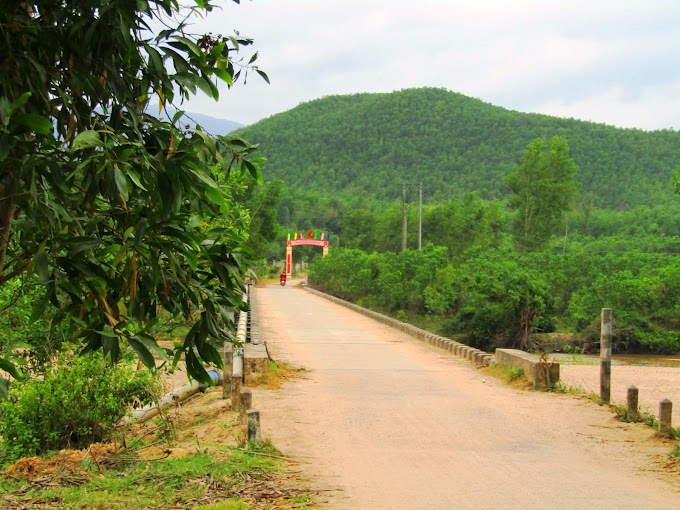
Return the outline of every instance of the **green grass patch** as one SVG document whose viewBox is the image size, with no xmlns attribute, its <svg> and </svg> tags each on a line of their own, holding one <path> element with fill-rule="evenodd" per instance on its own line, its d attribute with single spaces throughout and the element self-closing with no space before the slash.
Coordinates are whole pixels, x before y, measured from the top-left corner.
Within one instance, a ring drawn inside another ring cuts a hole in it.
<svg viewBox="0 0 680 510">
<path fill-rule="evenodd" d="M 486 367 L 482 369 L 482 372 L 487 375 L 495 378 L 505 383 L 514 388 L 519 389 L 526 390 L 531 388 L 527 378 L 523 370 L 518 368 L 512 369 L 504 365 L 499 364 L 495 364 L 492 366 Z"/>
<path fill-rule="evenodd" d="M 567 384 L 560 380 L 554 384 L 548 387 L 546 391 L 554 393 L 567 393 L 575 395 L 580 395 L 585 393 L 584 389 L 580 387 Z"/>
<path fill-rule="evenodd" d="M 518 367 L 514 367 L 509 370 L 508 377 L 508 382 L 512 382 L 525 376 L 525 373 L 523 369 Z"/>
<path fill-rule="evenodd" d="M 213 509 L 244 509 L 261 507 L 250 503 L 260 501 L 255 495 L 258 486 L 273 486 L 296 502 L 311 502 L 311 495 L 301 490 L 282 486 L 277 477 L 283 468 L 283 462 L 276 458 L 281 455 L 270 443 L 264 443 L 257 446 L 248 445 L 178 458 L 171 458 L 149 462 L 140 460 L 97 472 L 74 474 L 58 473 L 50 476 L 38 478 L 33 482 L 7 477 L 0 478 L 0 507 L 20 507 L 24 505 L 51 508 L 101 508 L 114 509 L 178 507 Z"/>
</svg>

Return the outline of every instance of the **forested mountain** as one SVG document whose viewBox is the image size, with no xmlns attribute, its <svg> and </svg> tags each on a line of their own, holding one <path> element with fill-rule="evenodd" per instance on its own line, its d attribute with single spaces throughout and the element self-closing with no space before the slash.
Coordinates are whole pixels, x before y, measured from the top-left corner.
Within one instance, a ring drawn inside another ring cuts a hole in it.
<svg viewBox="0 0 680 510">
<path fill-rule="evenodd" d="M 268 161 L 265 167 L 265 179 L 281 178 L 292 192 L 306 191 L 376 201 L 391 201 L 401 195 L 402 181 L 423 182 L 424 199 L 439 202 L 477 190 L 482 198 L 501 198 L 506 194 L 505 176 L 517 166 L 528 143 L 537 137 L 565 136 L 578 170 L 575 178 L 582 183 L 582 193 L 594 192 L 595 207 L 625 209 L 641 205 L 658 205 L 670 199 L 672 191 L 668 183 L 674 170 L 680 168 L 680 133 L 672 130 L 648 132 L 636 129 L 622 129 L 597 123 L 512 111 L 443 89 L 421 88 L 383 94 L 360 94 L 328 97 L 308 102 L 286 112 L 272 116 L 239 131 L 249 141 L 259 144 Z"/>
</svg>

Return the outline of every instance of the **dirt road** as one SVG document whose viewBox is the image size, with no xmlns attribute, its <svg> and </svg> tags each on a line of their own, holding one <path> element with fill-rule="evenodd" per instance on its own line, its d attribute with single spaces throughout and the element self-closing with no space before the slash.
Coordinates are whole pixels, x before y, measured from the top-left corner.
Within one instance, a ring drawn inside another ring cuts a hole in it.
<svg viewBox="0 0 680 510">
<path fill-rule="evenodd" d="M 518 391 L 484 375 L 467 362 L 415 340 L 395 330 L 293 286 L 272 285 L 255 291 L 261 335 L 267 342 L 273 357 L 308 369 L 304 376 L 276 391 L 254 390 L 254 406 L 260 409 L 264 436 L 271 438 L 284 454 L 301 459 L 301 468 L 329 502 L 327 507 L 341 509 L 611 509 L 680 509 L 680 474 L 664 471 L 671 443 L 651 439 L 651 430 L 641 425 L 620 423 L 608 412 L 589 401 L 572 396 Z"/>
</svg>

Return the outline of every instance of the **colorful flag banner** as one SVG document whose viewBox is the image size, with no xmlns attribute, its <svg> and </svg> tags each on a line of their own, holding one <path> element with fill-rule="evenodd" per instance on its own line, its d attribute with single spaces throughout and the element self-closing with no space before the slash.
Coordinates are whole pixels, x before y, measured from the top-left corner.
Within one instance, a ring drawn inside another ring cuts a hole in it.
<svg viewBox="0 0 680 510">
<path fill-rule="evenodd" d="M 326 233 L 321 233 L 321 240 L 324 240 L 325 234 Z"/>
<path fill-rule="evenodd" d="M 327 238 L 325 238 L 329 241 L 330 241 L 331 235 L 329 232 L 327 235 Z"/>
<path fill-rule="evenodd" d="M 313 235 L 309 229 L 307 232 L 308 237 L 311 239 L 313 238 Z"/>
<path fill-rule="evenodd" d="M 297 240 L 298 238 L 298 234 L 296 231 L 294 235 L 294 240 Z"/>
<path fill-rule="evenodd" d="M 289 241 L 291 240 L 291 236 L 289 232 L 287 235 L 287 240 Z"/>
</svg>

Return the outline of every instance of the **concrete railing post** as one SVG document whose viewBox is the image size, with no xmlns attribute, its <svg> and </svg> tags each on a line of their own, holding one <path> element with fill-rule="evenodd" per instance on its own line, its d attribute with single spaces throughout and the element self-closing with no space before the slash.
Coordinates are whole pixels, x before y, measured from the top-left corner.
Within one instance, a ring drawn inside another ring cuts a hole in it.
<svg viewBox="0 0 680 510">
<path fill-rule="evenodd" d="M 232 375 L 231 380 L 231 406 L 232 410 L 239 410 L 240 406 L 240 395 L 242 384 L 242 375 Z"/>
<path fill-rule="evenodd" d="M 659 433 L 663 435 L 672 435 L 672 403 L 669 399 L 665 399 L 660 402 L 659 421 Z"/>
<path fill-rule="evenodd" d="M 233 370 L 233 345 L 229 342 L 224 342 L 223 359 L 222 357 L 223 365 L 223 387 L 222 398 L 226 399 L 231 397 L 231 381 Z"/>
<path fill-rule="evenodd" d="M 609 405 L 611 398 L 611 367 L 612 345 L 612 310 L 604 307 L 601 312 L 601 331 L 600 354 L 601 363 L 600 392 L 600 397 L 603 404 Z"/>
<path fill-rule="evenodd" d="M 251 409 L 252 405 L 252 390 L 245 388 L 240 391 L 240 421 L 241 425 L 247 425 L 247 411 Z"/>
<path fill-rule="evenodd" d="M 247 429 L 248 443 L 257 444 L 261 442 L 260 423 L 260 416 L 258 410 L 251 409 L 247 411 Z"/>
<path fill-rule="evenodd" d="M 627 420 L 632 421 L 638 421 L 638 399 L 639 393 L 638 388 L 634 386 L 629 386 L 627 394 Z"/>
</svg>

